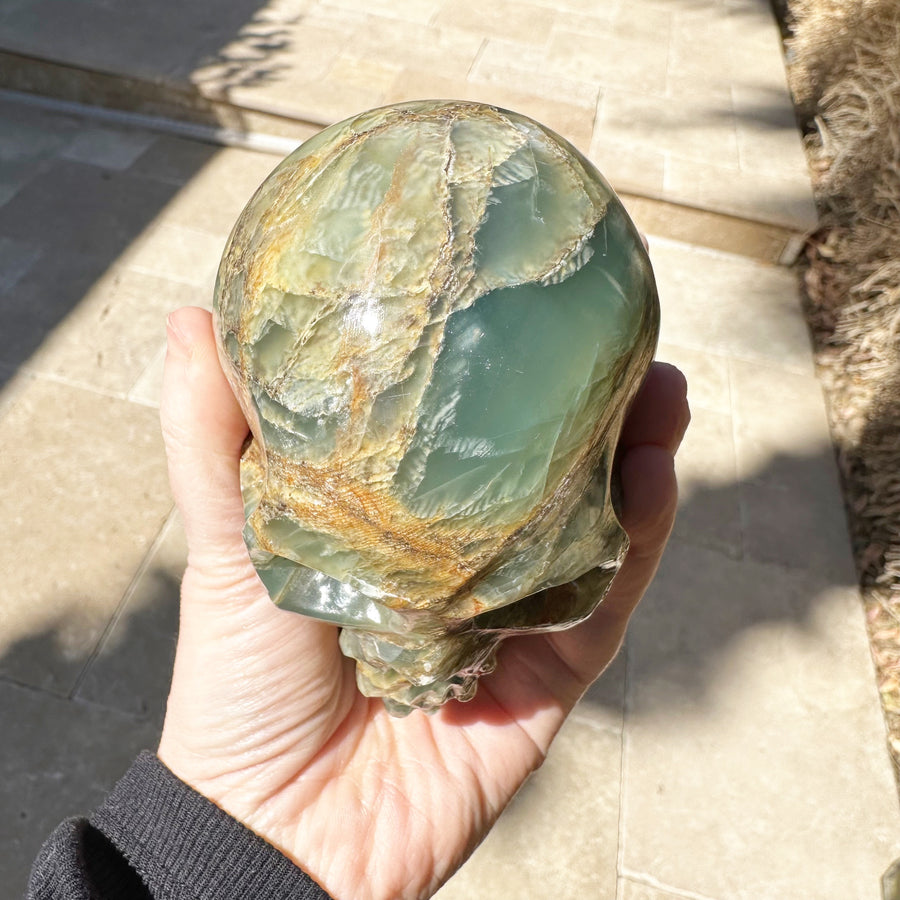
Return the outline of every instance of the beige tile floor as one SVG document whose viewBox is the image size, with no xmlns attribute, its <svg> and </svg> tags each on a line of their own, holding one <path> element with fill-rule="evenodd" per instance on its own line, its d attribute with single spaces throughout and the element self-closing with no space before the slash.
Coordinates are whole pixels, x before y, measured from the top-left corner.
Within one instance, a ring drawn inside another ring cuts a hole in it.
<svg viewBox="0 0 900 900">
<path fill-rule="evenodd" d="M 792 272 L 760 261 L 737 239 L 728 253 L 713 239 L 688 246 L 650 229 L 651 247 L 663 304 L 661 355 L 687 372 L 695 419 L 678 462 L 683 497 L 675 536 L 618 660 L 583 700 L 540 771 L 441 897 L 552 896 L 606 900 L 877 899 L 879 875 L 900 852 L 900 821 L 824 415 Z M 169 497 L 156 421 L 165 311 L 186 303 L 209 305 L 213 271 L 228 228 L 275 158 L 44 112 L 6 100 L 0 100 L 0 501 L 7 537 L 0 549 L 0 717 L 13 727 L 0 747 L 4 810 L 0 825 L 0 880 L 18 894 L 40 840 L 59 819 L 93 807 L 140 747 L 153 746 L 162 715 L 177 621 L 177 591 L 186 548 Z M 602 161 L 609 141 L 616 186 L 681 202 L 724 197 L 715 210 L 798 231 L 808 226 L 810 188 L 799 165 L 799 139 L 784 117 L 787 102 L 771 17 L 763 3 L 662 0 L 605 3 L 586 0 L 490 6 L 434 0 L 320 3 L 285 0 L 217 24 L 206 43 L 220 50 L 229 32 L 273 36 L 308 49 L 301 63 L 321 95 L 294 78 L 301 57 L 281 49 L 283 66 L 245 95 L 303 102 L 330 115 L 422 90 L 453 89 L 533 110 Z M 70 62 L 74 43 L 65 33 L 41 35 L 26 4 L 0 10 L 0 47 L 42 49 Z M 188 78 L 185 46 L 112 48 L 101 29 L 88 49 L 97 65 L 116 60 Z M 639 65 L 647 89 L 635 93 L 629 53 L 668 60 L 664 70 Z M 680 208 L 634 203 L 637 220 L 661 225 Z M 612 37 L 623 42 L 606 57 L 591 50 Z M 711 149 L 705 160 L 696 128 L 707 131 Z M 675 191 L 678 171 L 695 194 Z"/>
<path fill-rule="evenodd" d="M 527 113 L 554 128 L 591 156 L 619 189 L 806 231 L 816 224 L 809 181 L 786 88 L 779 34 L 767 0 L 496 0 L 379 0 L 238 0 L 227 7 L 204 0 L 189 4 L 165 3 L 167 15 L 150 15 L 121 0 L 83 0 L 76 13 L 58 0 L 35 0 L 0 8 L 0 49 L 107 73 L 117 73 L 229 103 L 247 115 L 254 109 L 326 125 L 366 108 L 401 100 L 441 96 L 485 101 Z"/>
</svg>

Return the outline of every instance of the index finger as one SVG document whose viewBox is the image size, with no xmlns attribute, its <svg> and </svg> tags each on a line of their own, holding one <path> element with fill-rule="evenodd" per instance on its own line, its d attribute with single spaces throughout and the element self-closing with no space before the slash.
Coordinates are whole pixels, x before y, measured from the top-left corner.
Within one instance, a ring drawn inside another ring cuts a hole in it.
<svg viewBox="0 0 900 900">
<path fill-rule="evenodd" d="M 623 452 L 640 445 L 656 445 L 664 448 L 674 455 L 678 448 L 690 421 L 690 413 L 687 400 L 687 383 L 684 375 L 673 365 L 662 362 L 653 362 L 640 389 L 634 399 L 624 424 L 618 448 Z"/>
</svg>

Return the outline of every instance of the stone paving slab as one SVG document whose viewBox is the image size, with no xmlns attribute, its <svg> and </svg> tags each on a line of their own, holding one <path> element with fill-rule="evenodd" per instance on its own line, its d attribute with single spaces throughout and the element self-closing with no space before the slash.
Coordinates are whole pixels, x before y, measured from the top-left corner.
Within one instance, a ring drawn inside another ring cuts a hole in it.
<svg viewBox="0 0 900 900">
<path fill-rule="evenodd" d="M 0 678 L 0 718 L 5 724 L 3 740 L 0 744 L 0 809 L 4 810 L 0 822 L 0 877 L 5 898 L 23 898 L 32 862 L 48 834 L 64 819 L 96 809 L 111 786 L 125 772 L 138 752 L 159 742 L 160 722 L 146 717 L 134 717 L 104 707 L 63 698 Z M 57 651 L 50 641 L 32 646 L 37 657 L 52 657 Z"/>
<path fill-rule="evenodd" d="M 620 873 L 670 888 L 676 895 L 716 898 L 788 900 L 799 897 L 878 900 L 880 876 L 900 850 L 891 772 L 883 764 L 883 729 L 856 590 L 809 570 L 724 558 L 718 552 L 676 540 L 668 551 L 657 580 L 635 618 L 627 647 L 629 661 L 620 846 Z"/>
<path fill-rule="evenodd" d="M 4 816 L 0 877 L 10 896 L 21 896 L 33 857 L 51 829 L 66 816 L 86 813 L 95 806 L 141 748 L 156 746 L 162 718 L 176 631 L 177 587 L 184 564 L 183 540 L 174 524 L 161 532 L 172 510 L 154 392 L 152 405 L 131 398 L 164 342 L 164 315 L 176 305 L 209 301 L 209 285 L 190 275 L 179 282 L 140 266 L 148 241 L 160 243 L 157 219 L 180 188 L 217 151 L 204 144 L 161 161 L 152 151 L 157 135 L 120 129 L 99 129 L 89 122 L 0 101 L 0 152 L 26 172 L 0 202 L 0 305 L 5 319 L 0 334 L 0 509 L 10 535 L 0 552 L 0 719 L 16 725 L 0 751 Z M 206 273 L 224 242 L 225 221 L 196 245 Z M 177 216 L 169 228 L 188 228 Z"/>
<path fill-rule="evenodd" d="M 742 498 L 745 488 L 738 478 L 735 445 L 734 422 L 730 411 L 716 412 L 694 402 L 691 426 L 682 446 L 678 463 L 679 490 L 682 502 L 674 530 L 675 536 L 715 549 L 732 558 L 740 559 L 745 553 L 745 527 L 742 517 Z M 674 362 L 680 354 L 676 352 L 662 357 Z"/>
<path fill-rule="evenodd" d="M 657 239 L 651 235 L 651 253 L 661 297 L 667 305 L 660 336 L 664 343 L 771 365 L 811 377 L 814 373 L 808 332 L 798 300 L 794 274 L 785 268 L 751 262 L 739 256 Z"/>
<path fill-rule="evenodd" d="M 657 578 L 635 619 L 628 639 L 619 867 L 622 897 L 783 898 L 878 898 L 880 875 L 900 849 L 897 809 L 890 770 L 874 761 L 883 754 L 883 730 L 820 387 L 811 368 L 809 343 L 796 300 L 796 288 L 785 271 L 743 258 L 651 239 L 651 250 L 660 285 L 663 320 L 661 356 L 678 364 L 688 376 L 694 419 L 677 462 L 681 496 L 676 532 Z"/>
<path fill-rule="evenodd" d="M 808 175 L 786 83 L 779 33 L 767 0 L 595 0 L 588 2 L 438 0 L 362 3 L 357 0 L 242 0 L 223 9 L 221 4 L 166 2 L 149 13 L 124 0 L 84 0 L 75 6 L 62 0 L 7 4 L 0 12 L 0 50 L 23 57 L 7 59 L 7 84 L 70 96 L 72 74 L 23 70 L 28 59 L 43 59 L 83 70 L 137 79 L 143 87 L 114 98 L 97 84 L 104 103 L 159 103 L 168 89 L 172 103 L 184 102 L 188 115 L 207 116 L 209 104 L 225 103 L 220 115 L 249 123 L 255 113 L 325 125 L 382 103 L 439 96 L 479 100 L 516 109 L 554 126 L 609 173 L 618 189 L 808 232 L 817 222 Z M 268 127 L 283 133 L 274 119 Z"/>
<path fill-rule="evenodd" d="M 92 657 L 84 668 L 73 694 L 73 699 L 161 723 L 165 712 L 177 637 L 180 587 L 187 560 L 187 545 L 178 515 L 173 512 L 150 548 Z"/>
<path fill-rule="evenodd" d="M 563 900 L 582 900 L 587 897 L 599 900 L 616 900 L 616 865 L 621 753 L 621 732 L 597 727 L 591 722 L 574 717 L 565 724 L 539 774 L 526 783 L 503 814 L 502 824 L 494 829 L 462 869 L 435 895 L 438 900 L 469 900 L 493 897 L 554 897 Z"/>
<path fill-rule="evenodd" d="M 758 560 L 814 570 L 837 580 L 852 579 L 854 571 L 842 505 L 833 502 L 841 497 L 838 475 L 829 439 L 821 389 L 814 379 L 771 367 L 736 360 L 731 363 L 737 473 L 742 484 L 741 507 L 746 555 Z"/>
<path fill-rule="evenodd" d="M 127 395 L 134 385 L 137 377 L 153 360 L 163 339 L 164 331 L 160 324 L 171 309 L 198 303 L 200 293 L 195 286 L 115 264 L 86 290 L 80 302 L 66 318 L 65 325 L 50 332 L 23 365 L 24 370 L 71 384 L 120 396 Z"/>
<path fill-rule="evenodd" d="M 676 894 L 665 891 L 646 883 L 636 881 L 631 878 L 620 878 L 618 884 L 619 892 L 616 900 L 685 900 L 685 894 Z M 696 900 L 695 894 L 691 900 Z"/>
<path fill-rule="evenodd" d="M 0 633 L 2 640 L 0 676 L 64 696 L 69 693 L 171 507 L 156 413 L 150 409 L 48 379 L 34 379 L 19 395 L 0 420 L 0 442 L 5 449 L 0 460 L 0 508 L 13 541 L 5 541 L 0 549 L 0 569 L 5 573 L 0 588 Z M 56 648 L 51 656 L 36 651 L 36 646 Z"/>
<path fill-rule="evenodd" d="M 880 874 L 900 851 L 900 819 L 853 575 L 822 406 L 791 273 L 749 258 L 690 246 L 650 235 L 663 306 L 662 356 L 687 371 L 697 422 L 677 463 L 683 487 L 678 535 L 619 659 L 585 697 L 547 762 L 443 896 L 554 895 L 639 900 L 830 897 L 875 899 Z M 19 649 L 0 657 L 0 706 L 27 726 L 1 753 L 9 809 L 17 854 L 0 873 L 18 887 L 40 839 L 60 817 L 89 810 L 141 746 L 154 746 L 171 665 L 177 584 L 185 550 L 170 508 L 155 412 L 162 361 L 162 317 L 170 305 L 210 302 L 208 280 L 242 197 L 274 163 L 271 157 L 138 133 L 98 133 L 95 125 L 0 105 L 0 134 L 15 133 L 17 163 L 31 170 L 0 207 L 0 258 L 6 260 L 1 303 L 18 317 L 0 333 L 0 430 L 16 448 L 3 481 L 2 514 L 19 536 L 2 561 L 6 580 L 0 642 Z M 88 203 L 76 177 L 99 190 Z M 3 219 L 11 210 L 23 223 L 18 231 Z M 5 121 L 25 120 L 26 130 L 5 129 Z M 165 260 L 186 240 L 191 252 Z M 131 208 L 109 184 L 130 192 Z"/>
</svg>

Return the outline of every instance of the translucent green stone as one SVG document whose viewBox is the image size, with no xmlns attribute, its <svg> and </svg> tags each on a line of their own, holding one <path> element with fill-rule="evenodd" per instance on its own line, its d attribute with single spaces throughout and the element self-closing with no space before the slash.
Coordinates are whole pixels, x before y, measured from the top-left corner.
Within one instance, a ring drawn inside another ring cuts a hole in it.
<svg viewBox="0 0 900 900">
<path fill-rule="evenodd" d="M 628 547 L 610 500 L 616 489 L 612 460 L 624 413 L 652 358 L 658 330 L 658 304 L 652 271 L 640 239 L 617 198 L 595 168 L 562 138 L 524 116 L 480 104 L 432 101 L 376 109 L 326 129 L 287 158 L 262 185 L 237 221 L 220 266 L 214 309 L 222 363 L 254 433 L 242 460 L 247 545 L 263 583 L 279 606 L 342 625 L 341 647 L 358 661 L 359 687 L 398 714 L 472 696 L 478 676 L 491 669 L 499 641 L 513 630 L 567 627 L 588 615 L 601 600 Z"/>
</svg>

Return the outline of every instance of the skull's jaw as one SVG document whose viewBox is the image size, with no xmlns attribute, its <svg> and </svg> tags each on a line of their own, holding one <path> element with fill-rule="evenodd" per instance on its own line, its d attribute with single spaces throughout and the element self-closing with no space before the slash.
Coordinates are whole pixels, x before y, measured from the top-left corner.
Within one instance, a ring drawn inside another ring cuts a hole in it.
<svg viewBox="0 0 900 900">
<path fill-rule="evenodd" d="M 426 641 L 345 628 L 339 643 L 344 654 L 357 660 L 357 685 L 365 696 L 381 697 L 388 711 L 395 716 L 405 716 L 415 709 L 433 713 L 451 699 L 463 702 L 473 699 L 480 678 L 494 670 L 500 644 L 506 637 L 527 632 L 562 630 L 583 621 L 596 609 L 608 591 L 620 563 L 616 561 L 604 567 L 597 567 L 570 583 L 549 589 L 478 617 L 457 631 L 451 630 Z"/>
<path fill-rule="evenodd" d="M 475 631 L 470 623 L 444 620 L 429 610 L 397 610 L 388 605 L 372 586 L 352 586 L 311 568 L 260 549 L 249 525 L 244 533 L 252 561 L 273 602 L 281 608 L 341 626 L 340 647 L 342 652 L 357 662 L 357 686 L 364 696 L 381 698 L 391 715 L 405 716 L 415 709 L 434 711 L 451 699 L 466 701 L 474 696 L 479 678 L 494 668 L 497 646 L 504 636 L 501 631 Z"/>
<path fill-rule="evenodd" d="M 416 635 L 388 635 L 354 629 L 343 629 L 339 643 L 344 654 L 357 660 L 357 685 L 363 695 L 382 699 L 387 710 L 394 716 L 402 717 L 417 709 L 432 713 L 452 699 L 462 702 L 470 700 L 475 695 L 479 678 L 494 670 L 498 646 L 504 635 L 472 631 L 456 633 L 446 631 L 426 639 Z"/>
<path fill-rule="evenodd" d="M 570 582 L 545 588 L 518 600 L 465 619 L 432 610 L 396 609 L 370 585 L 353 586 L 318 571 L 259 549 L 251 527 L 244 530 L 252 561 L 275 604 L 283 608 L 341 626 L 340 646 L 343 653 L 357 662 L 357 684 L 362 695 L 381 698 L 390 714 L 403 717 L 415 709 L 433 712 L 452 699 L 463 702 L 474 698 L 479 678 L 493 671 L 500 642 L 513 634 L 567 629 L 587 618 L 603 600 L 627 552 L 628 540 L 608 503 L 602 537 L 604 561 Z"/>
</svg>

